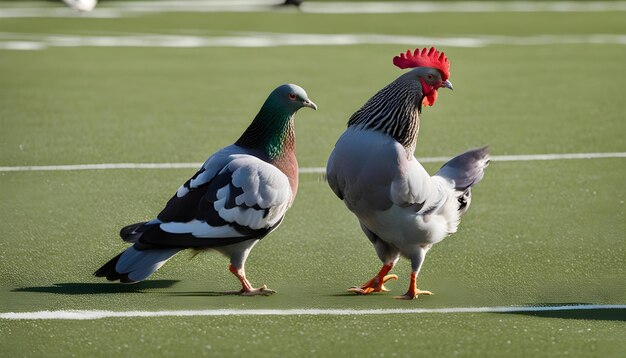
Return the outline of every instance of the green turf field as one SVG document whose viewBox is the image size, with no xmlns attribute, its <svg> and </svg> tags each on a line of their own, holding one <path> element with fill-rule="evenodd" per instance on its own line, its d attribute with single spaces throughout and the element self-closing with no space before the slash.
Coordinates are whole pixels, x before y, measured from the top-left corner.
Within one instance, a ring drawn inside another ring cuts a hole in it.
<svg viewBox="0 0 626 358">
<path fill-rule="evenodd" d="M 318 174 L 301 174 L 298 196 L 281 227 L 255 247 L 245 268 L 253 285 L 265 284 L 279 292 L 271 297 L 224 297 L 217 292 L 238 288 L 237 280 L 226 270 L 227 260 L 215 253 L 177 255 L 146 282 L 131 286 L 112 284 L 90 276 L 96 268 L 127 246 L 116 236 L 120 226 L 152 218 L 194 169 L 136 169 L 0 172 L 0 218 L 4 228 L 0 243 L 0 312 L 28 312 L 46 310 L 79 310 L 144 311 L 224 309 L 371 309 L 530 306 L 582 304 L 626 305 L 626 225 L 624 184 L 626 160 L 622 158 L 570 160 L 492 162 L 457 233 L 432 248 L 418 279 L 419 287 L 436 293 L 410 302 L 391 299 L 407 290 L 409 266 L 403 259 L 394 271 L 401 279 L 387 285 L 393 292 L 366 296 L 349 295 L 345 289 L 368 280 L 380 267 L 377 257 L 355 221 Z M 387 45 L 163 48 L 151 47 L 53 47 L 32 51 L 0 50 L 0 166 L 118 163 L 202 162 L 217 149 L 236 140 L 272 89 L 285 81 L 300 84 L 319 107 L 318 111 L 301 110 L 296 119 L 300 167 L 322 167 L 350 115 L 371 95 L 401 74 L 390 59 L 406 49 L 432 45 L 418 42 L 413 45 Z M 5 357 L 132 356 L 325 356 L 404 357 L 421 355 L 477 357 L 532 356 L 620 357 L 626 349 L 626 309 L 524 313 L 434 313 L 349 316 L 254 316 L 119 318 L 79 321 L 0 319 L 0 353 Z M 624 100 L 626 45 L 569 43 L 545 45 L 438 46 L 450 57 L 454 91 L 440 91 L 436 106 L 423 110 L 417 157 L 452 156 L 474 146 L 489 144 L 494 155 L 626 152 L 626 104 Z M 157 13 L 117 18 L 62 17 L 58 18 L 0 18 L 0 41 L 55 35 L 124 37 L 130 34 L 191 35 L 209 37 L 235 33 L 374 34 L 429 36 L 447 38 L 480 36 L 625 35 L 624 12 L 554 13 L 449 13 L 365 15 L 327 15 L 280 11 L 256 13 Z M 442 163 L 428 163 L 425 168 L 433 172 Z"/>
</svg>

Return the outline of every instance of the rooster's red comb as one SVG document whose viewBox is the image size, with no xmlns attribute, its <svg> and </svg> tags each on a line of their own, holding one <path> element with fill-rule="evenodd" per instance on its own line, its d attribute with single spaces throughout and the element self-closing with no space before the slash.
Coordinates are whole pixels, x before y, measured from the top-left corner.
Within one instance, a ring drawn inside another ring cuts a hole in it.
<svg viewBox="0 0 626 358">
<path fill-rule="evenodd" d="M 401 69 L 419 67 L 429 67 L 438 69 L 442 73 L 442 77 L 445 82 L 450 76 L 450 70 L 449 72 L 450 65 L 449 61 L 443 52 L 440 52 L 433 47 L 429 49 L 425 48 L 421 49 L 416 48 L 412 54 L 410 50 L 393 58 L 393 64 Z"/>
</svg>

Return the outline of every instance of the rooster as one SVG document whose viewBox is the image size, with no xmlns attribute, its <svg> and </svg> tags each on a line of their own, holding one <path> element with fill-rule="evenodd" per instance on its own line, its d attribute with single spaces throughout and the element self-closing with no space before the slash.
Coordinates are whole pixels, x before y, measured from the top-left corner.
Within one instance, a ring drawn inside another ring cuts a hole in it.
<svg viewBox="0 0 626 358">
<path fill-rule="evenodd" d="M 135 283 L 144 280 L 180 251 L 186 249 L 201 250 L 212 249 L 230 257 L 229 270 L 237 277 L 242 286 L 241 290 L 227 293 L 246 295 L 269 295 L 275 292 L 264 285 L 254 289 L 245 276 L 244 264 L 251 250 L 260 240 L 278 227 L 296 195 L 298 184 L 298 166 L 295 154 L 294 114 L 303 107 L 318 109 L 301 87 L 291 84 L 286 84 L 278 87 L 271 93 L 248 128 L 234 144 L 221 149 L 208 158 L 196 174 L 180 187 L 156 218 L 151 221 L 132 224 L 121 229 L 120 235 L 123 240 L 134 244 L 106 263 L 93 275 L 124 283 Z"/>
<path fill-rule="evenodd" d="M 471 150 L 456 157 L 445 164 L 434 176 L 430 176 L 414 156 L 414 152 L 419 128 L 419 119 L 423 106 L 432 106 L 437 99 L 437 90 L 443 88 L 454 89 L 450 81 L 450 64 L 444 53 L 433 48 L 406 52 L 394 58 L 393 63 L 402 69 L 413 68 L 379 91 L 351 116 L 347 129 L 338 140 L 327 164 L 327 180 L 332 190 L 358 219 L 362 230 L 373 245 L 383 265 L 378 274 L 362 285 L 350 288 L 350 292 L 365 294 L 388 291 L 384 284 L 391 279 L 397 279 L 397 275 L 389 274 L 401 255 L 411 260 L 410 284 L 406 294 L 394 297 L 400 299 L 414 299 L 423 294 L 428 295 L 433 293 L 417 289 L 416 280 L 427 253 L 432 246 L 457 230 L 461 217 L 468 209 L 471 199 L 471 187 L 480 181 L 489 162 L 488 147 Z"/>
</svg>

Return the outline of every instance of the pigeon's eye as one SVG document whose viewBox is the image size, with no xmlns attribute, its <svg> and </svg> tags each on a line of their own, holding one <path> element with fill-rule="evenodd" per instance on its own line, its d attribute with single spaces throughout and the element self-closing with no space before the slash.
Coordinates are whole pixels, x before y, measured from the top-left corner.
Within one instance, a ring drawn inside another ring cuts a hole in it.
<svg viewBox="0 0 626 358">
<path fill-rule="evenodd" d="M 288 96 L 290 100 L 295 100 L 296 98 L 296 94 L 294 93 L 289 93 Z"/>
</svg>

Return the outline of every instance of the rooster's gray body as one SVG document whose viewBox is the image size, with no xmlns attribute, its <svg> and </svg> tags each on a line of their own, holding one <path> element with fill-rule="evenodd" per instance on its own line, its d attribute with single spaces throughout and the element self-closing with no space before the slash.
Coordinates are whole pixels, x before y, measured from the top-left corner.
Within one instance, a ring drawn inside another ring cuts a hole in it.
<svg viewBox="0 0 626 358">
<path fill-rule="evenodd" d="M 483 169 L 489 164 L 489 155 L 486 147 L 467 152 L 456 157 L 444 165 L 434 176 L 430 176 L 413 155 L 419 128 L 419 116 L 424 98 L 429 95 L 431 106 L 437 96 L 431 92 L 442 87 L 452 87 L 446 78 L 442 78 L 440 70 L 431 68 L 419 67 L 403 75 L 375 95 L 351 117 L 347 129 L 337 142 L 327 164 L 327 179 L 332 190 L 356 216 L 364 233 L 372 243 L 383 265 L 378 275 L 360 287 L 355 287 L 349 290 L 361 294 L 386 290 L 382 283 L 397 276 L 387 274 L 402 255 L 410 259 L 412 268 L 411 285 L 406 295 L 398 297 L 412 299 L 431 292 L 416 290 L 415 281 L 428 250 L 450 234 L 456 232 L 462 214 L 467 211 L 471 198 L 471 187 L 483 178 Z"/>
</svg>

